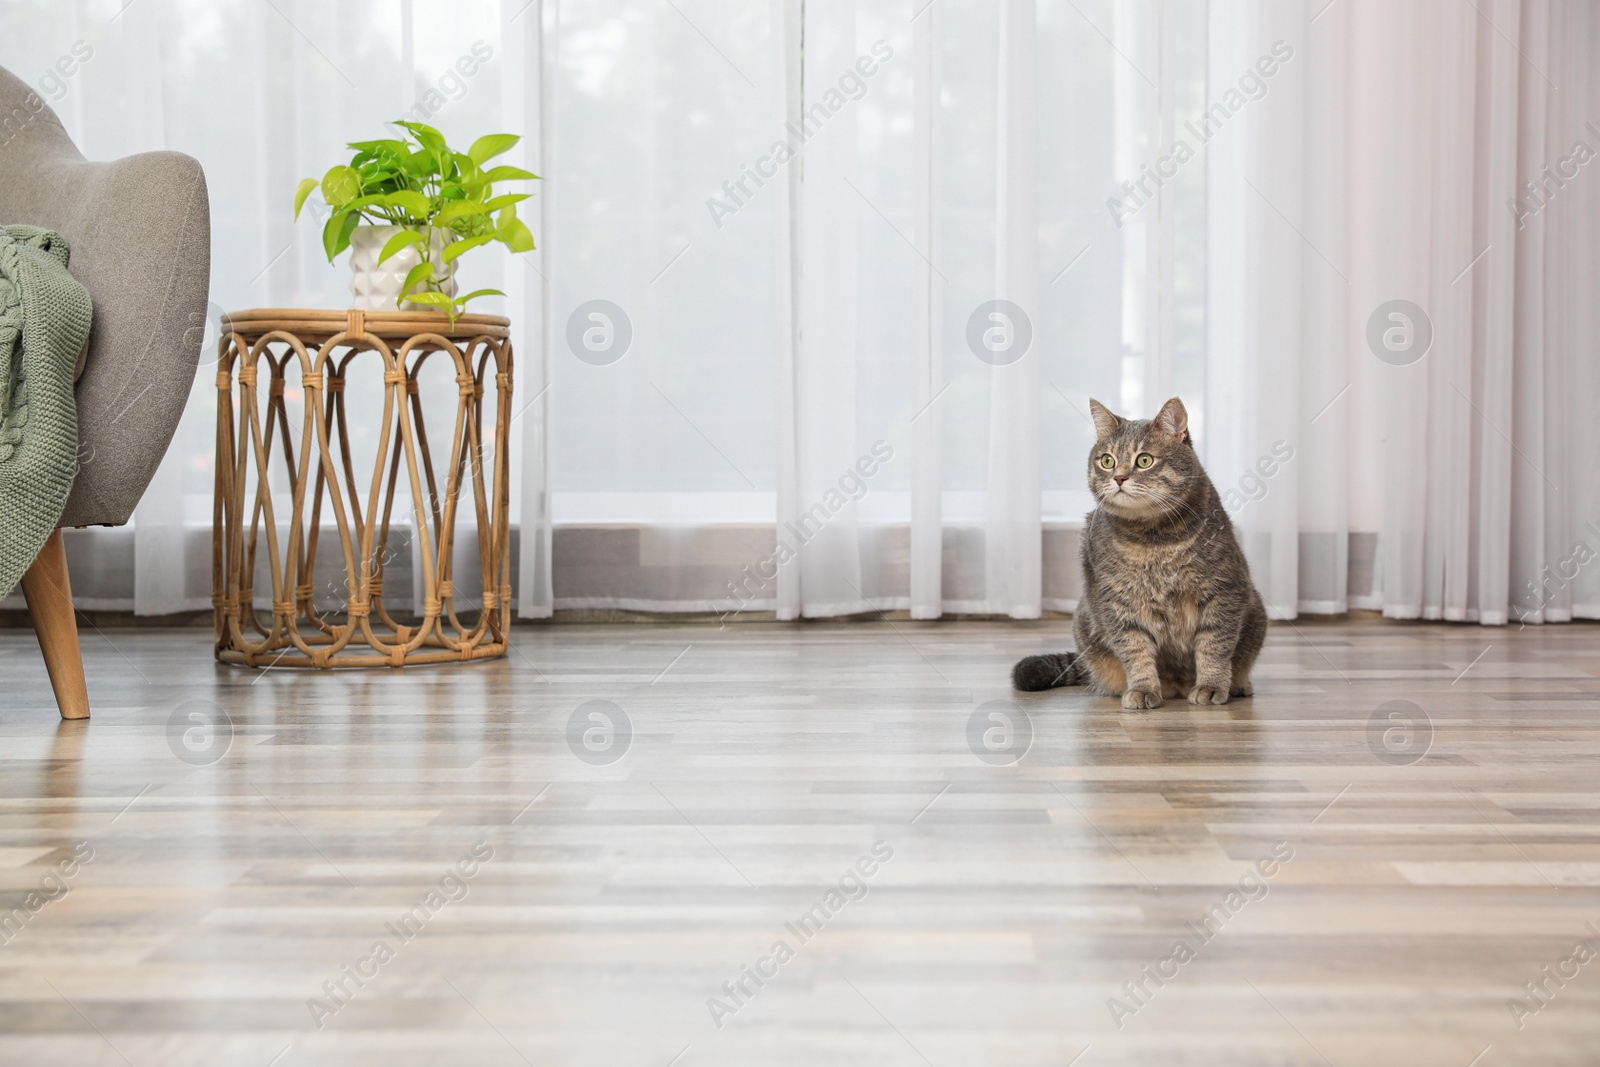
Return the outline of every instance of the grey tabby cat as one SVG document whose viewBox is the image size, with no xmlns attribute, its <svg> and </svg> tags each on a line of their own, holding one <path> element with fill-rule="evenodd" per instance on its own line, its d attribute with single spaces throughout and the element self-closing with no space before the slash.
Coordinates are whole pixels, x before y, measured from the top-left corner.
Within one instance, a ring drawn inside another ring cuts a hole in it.
<svg viewBox="0 0 1600 1067">
<path fill-rule="evenodd" d="M 1267 632 L 1266 612 L 1222 502 L 1193 449 L 1183 402 L 1173 397 L 1152 420 L 1125 420 L 1090 400 L 1098 440 L 1089 457 L 1089 486 L 1100 503 L 1088 517 L 1082 540 L 1083 590 L 1073 625 L 1078 652 L 1031 656 L 1015 664 L 1013 686 L 1027 692 L 1081 684 L 1102 695 L 1120 695 L 1125 709 L 1157 708 L 1165 697 L 1185 695 L 1193 704 L 1224 704 L 1233 696 L 1251 696 L 1250 672 Z"/>
</svg>

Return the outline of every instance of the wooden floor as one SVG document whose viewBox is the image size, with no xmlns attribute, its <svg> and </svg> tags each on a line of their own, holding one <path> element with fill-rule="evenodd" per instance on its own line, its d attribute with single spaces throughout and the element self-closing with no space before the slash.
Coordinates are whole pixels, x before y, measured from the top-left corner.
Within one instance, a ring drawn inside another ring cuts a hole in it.
<svg viewBox="0 0 1600 1067">
<path fill-rule="evenodd" d="M 1134 713 L 1076 690 L 1014 695 L 1005 681 L 1014 658 L 1067 644 L 1066 623 L 518 626 L 510 658 L 489 664 L 321 675 L 215 666 L 205 629 L 85 633 L 93 720 L 59 723 L 30 633 L 0 631 L 0 1064 L 268 1065 L 575 1064 L 626 1067 L 781 1064 L 962 1065 L 1588 1065 L 1600 1063 L 1600 957 L 1600 873 L 1600 627 L 1486 628 L 1362 622 L 1274 624 L 1250 700 Z"/>
</svg>

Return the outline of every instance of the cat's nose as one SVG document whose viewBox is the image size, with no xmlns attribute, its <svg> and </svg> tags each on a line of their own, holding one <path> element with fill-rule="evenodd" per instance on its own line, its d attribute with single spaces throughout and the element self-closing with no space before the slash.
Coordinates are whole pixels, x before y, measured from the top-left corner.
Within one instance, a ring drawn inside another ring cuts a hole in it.
<svg viewBox="0 0 1600 1067">
<path fill-rule="evenodd" d="M 1118 486 L 1121 486 L 1127 479 L 1127 475 L 1117 474 L 1119 475 L 1114 475 L 1114 479 Z"/>
</svg>

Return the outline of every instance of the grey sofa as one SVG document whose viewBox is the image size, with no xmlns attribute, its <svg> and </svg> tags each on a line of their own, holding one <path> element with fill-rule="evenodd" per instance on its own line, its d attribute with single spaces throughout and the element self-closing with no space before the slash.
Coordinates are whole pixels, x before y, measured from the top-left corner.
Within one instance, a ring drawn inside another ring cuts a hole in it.
<svg viewBox="0 0 1600 1067">
<path fill-rule="evenodd" d="M 93 326 L 77 392 L 81 465 L 59 526 L 126 524 L 171 441 L 192 386 L 208 304 L 210 257 L 209 201 L 204 176 L 197 160 L 176 152 L 148 152 L 109 162 L 86 162 L 51 109 L 29 85 L 0 68 L 0 223 L 25 223 L 57 230 L 71 249 L 70 271 L 89 291 L 94 307 Z M 88 709 L 59 529 L 22 582 L 63 717 L 87 717 Z"/>
</svg>

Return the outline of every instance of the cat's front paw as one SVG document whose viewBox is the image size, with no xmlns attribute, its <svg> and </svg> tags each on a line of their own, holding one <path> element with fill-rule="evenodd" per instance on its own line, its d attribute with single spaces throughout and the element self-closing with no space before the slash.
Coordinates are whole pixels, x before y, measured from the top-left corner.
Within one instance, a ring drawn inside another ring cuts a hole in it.
<svg viewBox="0 0 1600 1067">
<path fill-rule="evenodd" d="M 1225 704 L 1229 699 L 1229 689 L 1225 686 L 1218 687 L 1201 684 L 1191 690 L 1188 696 L 1189 703 L 1198 705 Z"/>
<path fill-rule="evenodd" d="M 1122 707 L 1127 710 L 1139 710 L 1159 708 L 1163 703 L 1161 694 L 1155 691 L 1130 688 L 1122 696 Z"/>
</svg>

